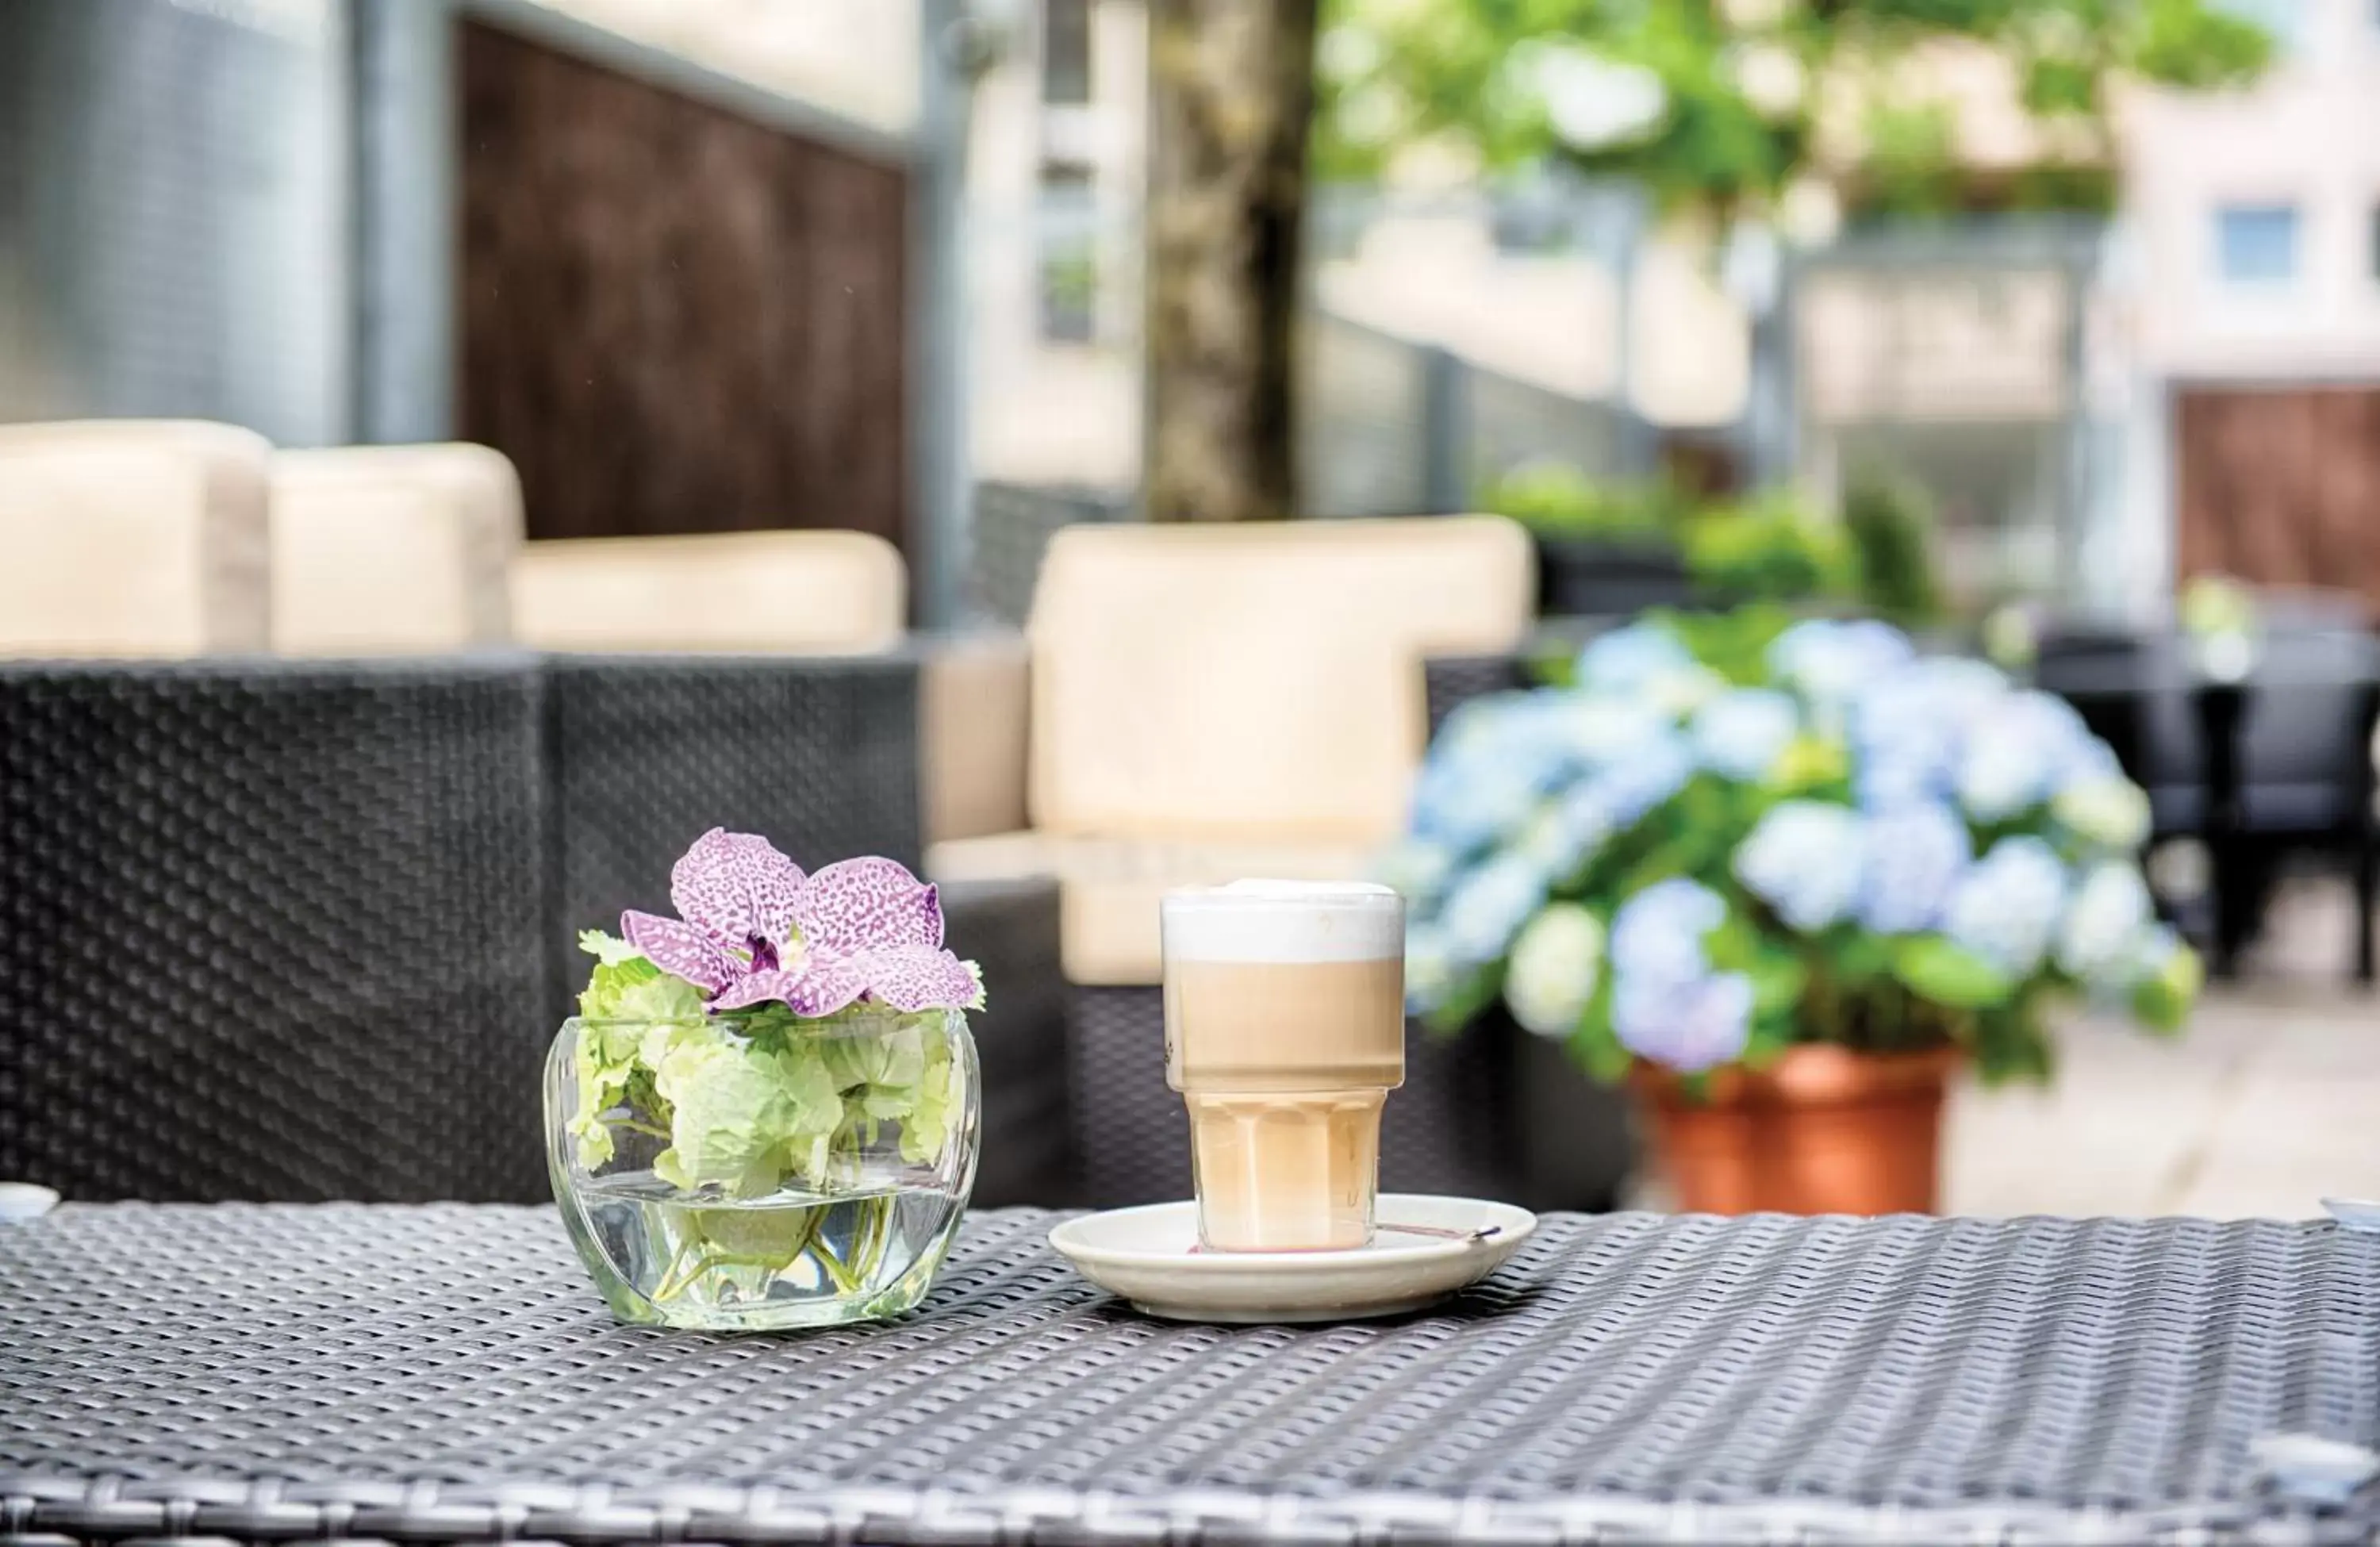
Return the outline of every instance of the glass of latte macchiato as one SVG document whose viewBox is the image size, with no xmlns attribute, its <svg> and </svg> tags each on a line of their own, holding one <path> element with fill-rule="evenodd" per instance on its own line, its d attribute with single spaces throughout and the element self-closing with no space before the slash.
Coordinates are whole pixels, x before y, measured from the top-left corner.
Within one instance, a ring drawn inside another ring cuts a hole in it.
<svg viewBox="0 0 2380 1547">
<path fill-rule="evenodd" d="M 1387 1093 L 1403 1083 L 1403 904 L 1393 890 L 1362 883 L 1241 881 L 1223 887 L 1172 891 L 1161 905 L 1168 1078 L 1188 1105 L 1202 1245 L 1215 1250 L 1330 1249 L 1363 1247 L 1372 1236 L 1381 1113 Z"/>
</svg>

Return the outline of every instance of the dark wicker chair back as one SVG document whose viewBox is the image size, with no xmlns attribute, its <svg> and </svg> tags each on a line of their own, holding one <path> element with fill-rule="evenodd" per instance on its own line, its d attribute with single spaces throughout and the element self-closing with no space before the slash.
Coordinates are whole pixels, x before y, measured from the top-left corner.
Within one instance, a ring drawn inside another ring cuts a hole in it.
<svg viewBox="0 0 2380 1547">
<path fill-rule="evenodd" d="M 0 670 L 0 1175 L 44 1182 L 79 1200 L 539 1201 L 547 1197 L 539 1092 L 543 1052 L 587 968 L 575 933 L 665 898 L 669 869 L 688 840 L 713 823 L 767 833 L 809 864 L 865 852 L 917 860 L 916 662 L 898 656 L 858 659 L 515 658 L 356 665 L 276 663 L 27 664 Z M 1065 1202 L 1072 1183 L 1054 885 L 1023 883 L 961 888 L 944 896 L 951 944 L 982 962 L 996 997 L 977 1025 L 986 1074 L 984 1201 Z"/>
<path fill-rule="evenodd" d="M 857 854 L 882 854 L 916 867 L 921 847 L 917 761 L 917 663 L 905 655 L 859 657 L 553 656 L 547 659 L 546 755 L 550 780 L 553 899 L 545 938 L 553 995 L 547 1022 L 557 1023 L 585 975 L 586 960 L 574 944 L 582 928 L 613 929 L 623 907 L 656 907 L 665 899 L 670 867 L 692 840 L 712 825 L 765 834 L 806 867 Z"/>
<path fill-rule="evenodd" d="M 2276 632 L 2267 641 L 2257 679 L 2251 683 L 2240 737 L 2245 823 L 2250 832 L 2313 834 L 2353 825 L 2371 781 L 2369 702 L 2372 640 L 2359 633 L 2325 629 Z"/>
<path fill-rule="evenodd" d="M 543 1191 L 537 1076 L 550 1029 L 540 956 L 542 788 L 537 754 L 541 685 L 531 663 L 517 659 L 378 665 L 257 663 L 15 664 L 0 668 L 0 1175 L 42 1180 L 78 1199 L 513 1200 Z"/>
</svg>

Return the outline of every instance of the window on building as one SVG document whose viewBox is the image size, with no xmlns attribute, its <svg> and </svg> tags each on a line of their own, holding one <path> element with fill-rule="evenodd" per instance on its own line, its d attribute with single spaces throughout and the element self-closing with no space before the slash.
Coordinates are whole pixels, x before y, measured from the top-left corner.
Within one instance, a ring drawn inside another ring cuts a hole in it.
<svg viewBox="0 0 2380 1547">
<path fill-rule="evenodd" d="M 1043 0 L 1042 60 L 1042 98 L 1051 104 L 1082 104 L 1092 101 L 1091 0 Z"/>
<path fill-rule="evenodd" d="M 2293 204 L 2244 204 L 2222 207 L 2217 213 L 2217 256 L 2219 275 L 2226 284 L 2262 286 L 2288 285 L 2297 279 L 2300 264 L 2300 213 Z"/>
<path fill-rule="evenodd" d="M 1038 266 L 1041 335 L 1053 343 L 1091 343 L 1097 331 L 1098 275 L 1093 182 L 1089 168 L 1050 164 L 1042 167 Z"/>
</svg>

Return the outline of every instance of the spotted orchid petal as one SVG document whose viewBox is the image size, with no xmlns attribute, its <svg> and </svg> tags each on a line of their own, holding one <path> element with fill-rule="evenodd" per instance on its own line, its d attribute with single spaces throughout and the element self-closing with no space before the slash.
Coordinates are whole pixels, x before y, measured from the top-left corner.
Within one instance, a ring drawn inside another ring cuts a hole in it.
<svg viewBox="0 0 2380 1547">
<path fill-rule="evenodd" d="M 802 869 L 761 837 L 713 828 L 695 842 L 672 870 L 672 899 L 681 918 L 722 948 L 747 950 L 755 939 L 773 944 L 785 941 L 793 929 L 795 903 L 806 883 Z"/>
<path fill-rule="evenodd" d="M 827 1016 L 843 1010 L 860 999 L 868 990 L 868 956 L 813 950 L 803 970 L 796 976 L 782 998 L 797 1017 L 812 1017 Z"/>
<path fill-rule="evenodd" d="M 621 933 L 628 942 L 663 971 L 682 978 L 706 992 L 716 993 L 738 974 L 740 966 L 699 930 L 681 921 L 631 910 L 621 915 Z"/>
<path fill-rule="evenodd" d="M 935 886 L 919 882 L 905 867 L 887 858 L 870 857 L 845 860 L 824 867 L 803 884 L 795 903 L 794 918 L 809 947 L 844 956 L 909 945 L 939 947 L 943 941 L 943 920 Z"/>
<path fill-rule="evenodd" d="M 831 1016 L 867 997 L 902 1012 L 977 1007 L 981 1000 L 981 983 L 973 968 L 940 947 L 914 944 L 851 954 L 816 953 L 783 999 L 797 1016 Z"/>
<path fill-rule="evenodd" d="M 655 965 L 701 989 L 714 1012 L 732 1012 L 775 1001 L 804 1018 L 830 1016 L 865 999 L 902 1012 L 977 1007 L 982 1000 L 979 973 L 941 948 L 944 928 L 937 890 L 895 861 L 875 857 L 842 861 L 810 877 L 762 838 L 714 828 L 698 839 L 672 871 L 672 894 L 682 917 L 674 920 L 632 911 L 622 916 L 622 933 Z"/>
<path fill-rule="evenodd" d="M 870 953 L 865 957 L 868 993 L 895 1009 L 911 1012 L 931 1009 L 964 1009 L 980 1007 L 982 986 L 974 968 L 946 950 L 928 945 L 904 945 Z"/>
<path fill-rule="evenodd" d="M 800 1010 L 794 998 L 806 976 L 801 969 L 774 969 L 747 974 L 732 982 L 710 1002 L 712 1011 L 738 1009 L 773 1001 L 794 1005 L 797 1014 L 807 1013 Z"/>
</svg>

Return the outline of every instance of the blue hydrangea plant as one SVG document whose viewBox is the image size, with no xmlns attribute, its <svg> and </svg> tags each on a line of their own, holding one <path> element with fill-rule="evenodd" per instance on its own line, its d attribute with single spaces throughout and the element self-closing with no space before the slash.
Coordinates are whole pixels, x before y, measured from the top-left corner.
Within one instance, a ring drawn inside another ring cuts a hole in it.
<svg viewBox="0 0 2380 1547">
<path fill-rule="evenodd" d="M 2201 984 L 2198 958 L 2156 918 L 2137 861 L 2148 831 L 2148 801 L 2069 706 L 1972 659 L 1923 656 L 1900 632 L 1876 621 L 1801 620 L 1750 608 L 1710 618 L 1650 617 L 1599 637 L 1538 688 L 1469 701 L 1443 726 L 1416 784 L 1409 832 L 1387 868 L 1409 900 L 1408 988 L 1415 1010 L 1450 1031 L 1500 999 L 1524 1029 L 1566 1042 L 1592 1075 L 1616 1080 L 1640 1061 L 1691 1075 L 1735 1063 L 1757 1067 L 1797 1042 L 1829 1042 L 1874 1052 L 1960 1047 L 1989 1079 L 2048 1076 L 2047 1012 L 2063 1000 L 2121 1007 L 2153 1030 L 2179 1028 Z"/>
</svg>

